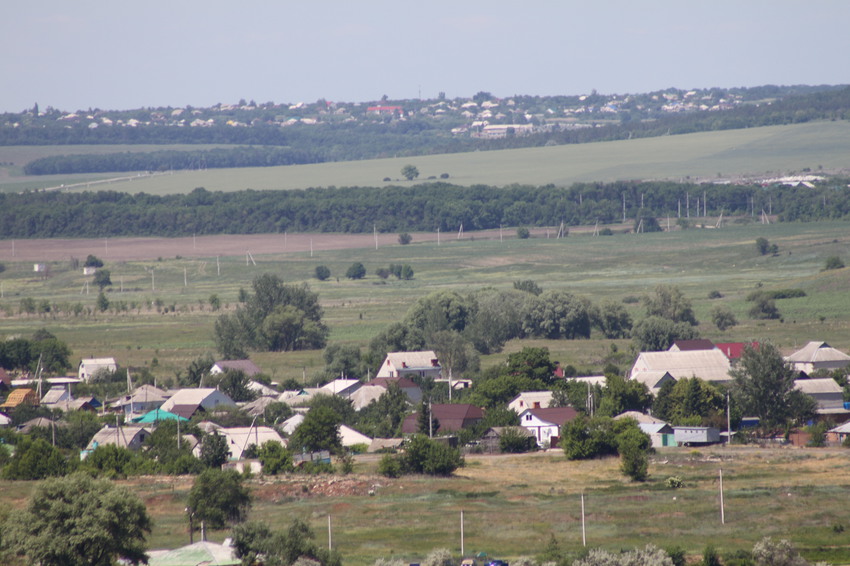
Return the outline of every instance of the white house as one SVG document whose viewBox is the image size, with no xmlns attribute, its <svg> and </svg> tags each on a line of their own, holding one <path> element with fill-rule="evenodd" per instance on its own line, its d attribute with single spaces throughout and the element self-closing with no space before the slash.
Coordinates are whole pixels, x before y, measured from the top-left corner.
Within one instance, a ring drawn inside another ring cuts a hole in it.
<svg viewBox="0 0 850 566">
<path fill-rule="evenodd" d="M 535 391 L 533 392 L 521 392 L 512 400 L 508 404 L 508 408 L 519 414 L 528 408 L 548 408 L 553 398 L 553 391 Z"/>
<path fill-rule="evenodd" d="M 718 349 L 706 350 L 669 351 L 655 352 L 641 352 L 631 370 L 630 378 L 634 379 L 644 372 L 651 371 L 664 371 L 677 380 L 695 377 L 714 383 L 723 383 L 731 380 L 729 373 L 731 366 L 730 361 L 723 352 Z"/>
<path fill-rule="evenodd" d="M 808 375 L 822 369 L 830 371 L 837 369 L 842 369 L 850 365 L 850 356 L 832 347 L 825 342 L 818 342 L 812 341 L 801 349 L 786 357 L 785 360 L 791 367 L 797 371 L 802 372 Z"/>
<path fill-rule="evenodd" d="M 348 447 L 359 444 L 371 445 L 372 440 L 371 438 L 343 424 L 339 426 L 339 432 L 343 446 Z"/>
<path fill-rule="evenodd" d="M 161 409 L 178 415 L 189 419 L 190 417 L 200 410 L 207 411 L 214 409 L 221 406 L 236 406 L 233 400 L 224 393 L 216 389 L 208 388 L 190 388 L 178 390 L 166 401 L 162 404 Z"/>
<path fill-rule="evenodd" d="M 578 414 L 576 410 L 571 407 L 560 407 L 558 408 L 530 408 L 526 409 L 519 415 L 520 419 L 520 426 L 530 431 L 534 436 L 539 446 L 543 447 L 552 446 L 552 438 L 560 438 L 560 429 L 563 424 L 574 419 Z"/>
<path fill-rule="evenodd" d="M 263 372 L 252 360 L 246 359 L 242 360 L 224 360 L 215 362 L 210 370 L 210 374 L 215 375 L 223 373 L 226 371 L 242 371 L 249 377 L 250 377 Z"/>
<path fill-rule="evenodd" d="M 150 435 L 150 431 L 147 427 L 135 426 L 112 427 L 106 424 L 102 429 L 97 432 L 88 444 L 85 452 L 90 452 L 94 450 L 99 446 L 113 444 L 117 446 L 134 450 L 139 450 Z"/>
<path fill-rule="evenodd" d="M 431 377 L 436 379 L 441 377 L 442 368 L 434 351 L 417 351 L 415 352 L 398 352 L 388 353 L 386 358 L 378 372 L 375 378 L 392 378 L 410 376 Z"/>
<path fill-rule="evenodd" d="M 285 447 L 287 443 L 273 428 L 262 426 L 247 427 L 219 428 L 216 432 L 226 438 L 229 451 L 229 460 L 240 460 L 248 446 L 253 445 L 260 447 L 265 443 L 270 441 L 274 441 L 278 442 Z"/>
<path fill-rule="evenodd" d="M 106 371 L 113 372 L 117 370 L 117 365 L 115 359 L 111 357 L 106 358 L 96 358 L 82 359 L 78 369 L 78 378 L 84 381 L 87 381 L 95 374 L 100 371 Z"/>
<path fill-rule="evenodd" d="M 354 393 L 363 385 L 361 381 L 357 379 L 338 378 L 322 386 L 321 389 L 330 394 L 348 398 Z"/>
<path fill-rule="evenodd" d="M 169 394 L 162 390 L 151 385 L 145 384 L 135 389 L 132 394 L 123 396 L 117 400 L 110 403 L 110 408 L 115 409 L 121 409 L 126 415 L 134 415 L 143 414 L 156 409 L 160 408 L 169 397 Z"/>
<path fill-rule="evenodd" d="M 817 378 L 815 379 L 798 379 L 794 381 L 794 388 L 806 394 L 815 399 L 818 404 L 817 414 L 843 414 L 848 412 L 844 407 L 843 390 L 833 378 Z"/>
</svg>

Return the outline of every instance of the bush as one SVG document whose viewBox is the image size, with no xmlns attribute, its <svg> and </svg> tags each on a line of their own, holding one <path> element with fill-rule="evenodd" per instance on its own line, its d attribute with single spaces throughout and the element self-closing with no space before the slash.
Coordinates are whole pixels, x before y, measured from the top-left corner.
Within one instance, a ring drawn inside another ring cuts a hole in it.
<svg viewBox="0 0 850 566">
<path fill-rule="evenodd" d="M 402 474 L 402 466 L 399 458 L 392 454 L 387 453 L 383 456 L 379 462 L 377 469 L 377 473 L 388 478 L 399 478 Z"/>
<path fill-rule="evenodd" d="M 677 476 L 669 476 L 665 481 L 665 486 L 671 489 L 676 489 L 681 488 L 685 485 L 681 477 Z"/>
<path fill-rule="evenodd" d="M 711 290 L 713 291 L 709 292 L 708 297 L 710 299 L 719 299 L 723 297 L 722 293 L 716 290 Z"/>
<path fill-rule="evenodd" d="M 364 265 L 360 262 L 355 262 L 347 269 L 346 273 L 346 277 L 353 280 L 358 279 L 362 279 L 366 274 L 366 270 Z"/>
<path fill-rule="evenodd" d="M 826 261 L 824 270 L 843 269 L 845 265 L 839 256 L 829 256 Z"/>
<path fill-rule="evenodd" d="M 330 269 L 324 265 L 320 265 L 315 267 L 315 276 L 318 280 L 323 281 L 327 280 L 331 275 Z"/>
<path fill-rule="evenodd" d="M 519 239 L 527 239 L 530 237 L 530 233 L 528 229 L 524 227 L 519 227 L 516 232 Z"/>
<path fill-rule="evenodd" d="M 398 234 L 398 240 L 399 244 L 403 245 L 407 245 L 411 243 L 413 238 L 412 237 L 409 233 L 405 232 Z"/>
</svg>

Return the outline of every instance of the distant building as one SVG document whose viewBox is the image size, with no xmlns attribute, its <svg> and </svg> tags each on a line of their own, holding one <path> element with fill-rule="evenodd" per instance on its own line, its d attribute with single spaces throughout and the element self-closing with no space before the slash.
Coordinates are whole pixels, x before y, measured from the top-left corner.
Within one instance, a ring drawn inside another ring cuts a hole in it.
<svg viewBox="0 0 850 566">
<path fill-rule="evenodd" d="M 850 365 L 850 356 L 832 347 L 825 342 L 818 342 L 812 341 L 801 349 L 786 357 L 785 361 L 792 366 L 795 370 L 808 375 L 822 369 L 830 371 L 837 369 L 842 369 Z"/>
<path fill-rule="evenodd" d="M 86 382 L 90 380 L 92 376 L 101 371 L 106 371 L 113 372 L 117 370 L 117 364 L 114 358 L 109 357 L 107 358 L 96 358 L 82 359 L 79 366 L 78 373 L 78 378 Z"/>
<path fill-rule="evenodd" d="M 376 375 L 376 378 L 390 378 L 415 376 L 424 377 L 430 377 L 436 379 L 442 377 L 441 373 L 442 369 L 435 352 L 431 351 L 417 351 L 413 352 L 398 352 L 388 353 L 386 358 Z"/>
</svg>

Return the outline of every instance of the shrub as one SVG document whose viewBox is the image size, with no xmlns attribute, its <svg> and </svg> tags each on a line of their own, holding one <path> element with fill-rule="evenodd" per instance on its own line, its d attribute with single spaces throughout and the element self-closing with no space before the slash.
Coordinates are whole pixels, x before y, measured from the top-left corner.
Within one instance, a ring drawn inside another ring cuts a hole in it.
<svg viewBox="0 0 850 566">
<path fill-rule="evenodd" d="M 530 233 L 528 229 L 524 227 L 520 227 L 516 229 L 517 237 L 520 239 L 527 239 L 530 237 Z"/>
<path fill-rule="evenodd" d="M 366 274 L 366 270 L 364 265 L 360 262 L 355 262 L 347 269 L 346 273 L 346 277 L 350 279 L 362 279 Z"/>
<path fill-rule="evenodd" d="M 327 280 L 331 275 L 330 269 L 324 265 L 320 265 L 315 267 L 315 276 L 318 280 L 323 281 Z"/>
<path fill-rule="evenodd" d="M 829 256 L 826 261 L 824 270 L 843 269 L 845 265 L 839 256 Z"/>
<path fill-rule="evenodd" d="M 665 484 L 667 488 L 675 489 L 682 488 L 684 485 L 682 478 L 678 476 L 670 476 L 665 480 Z"/>
<path fill-rule="evenodd" d="M 402 466 L 399 458 L 392 454 L 386 453 L 381 459 L 378 464 L 377 471 L 379 474 L 389 478 L 399 478 L 402 474 Z"/>
<path fill-rule="evenodd" d="M 405 232 L 398 234 L 398 240 L 399 244 L 403 245 L 407 245 L 411 243 L 413 238 L 412 237 L 409 233 Z"/>
<path fill-rule="evenodd" d="M 716 290 L 713 290 L 709 292 L 708 297 L 710 299 L 718 299 L 723 297 L 722 293 Z"/>
</svg>

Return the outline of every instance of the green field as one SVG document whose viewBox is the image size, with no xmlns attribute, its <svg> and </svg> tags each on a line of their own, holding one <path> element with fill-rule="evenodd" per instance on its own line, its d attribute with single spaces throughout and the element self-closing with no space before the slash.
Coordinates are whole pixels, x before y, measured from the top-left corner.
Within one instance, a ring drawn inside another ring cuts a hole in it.
<svg viewBox="0 0 850 566">
<path fill-rule="evenodd" d="M 620 141 L 523 149 L 278 167 L 184 171 L 171 175 L 98 185 L 100 189 L 159 194 L 186 193 L 199 186 L 214 191 L 290 189 L 336 186 L 380 186 L 387 177 L 398 184 L 401 168 L 408 163 L 415 164 L 420 172 L 419 182 L 448 172 L 450 182 L 462 185 L 482 184 L 503 186 L 514 183 L 538 185 L 554 184 L 564 186 L 579 181 L 610 181 L 628 179 L 712 179 L 742 175 L 777 175 L 809 169 L 816 172 L 821 169 L 833 170 L 850 168 L 850 122 L 836 121 L 733 130 Z M 66 176 L 48 179 L 12 176 L 13 169 L 4 177 L 0 167 L 0 190 L 19 190 L 81 182 L 105 176 Z M 87 146 L 67 146 L 59 148 L 41 148 L 0 147 L 0 163 L 14 162 L 22 166 L 22 156 L 42 156 L 57 151 L 72 153 L 97 150 Z M 102 146 L 103 151 L 143 150 L 132 146 Z M 121 177 L 125 174 L 112 174 L 105 177 Z M 158 146 L 144 146 L 148 151 Z"/>
<path fill-rule="evenodd" d="M 408 477 L 394 480 L 375 475 L 377 456 L 358 456 L 354 476 L 261 478 L 248 481 L 255 500 L 250 518 L 263 520 L 276 529 L 284 529 L 295 517 L 312 526 L 318 545 L 328 544 L 328 515 L 331 519 L 333 545 L 342 555 L 345 566 L 368 566 L 380 558 L 396 558 L 407 562 L 421 562 L 432 549 L 448 548 L 458 560 L 461 555 L 460 514 L 464 514 L 464 551 L 467 556 L 483 552 L 491 558 L 511 560 L 521 556 L 540 556 L 553 535 L 566 556 L 577 556 L 582 550 L 581 498 L 584 493 L 587 547 L 602 547 L 614 551 L 654 544 L 663 548 L 680 547 L 695 560 L 711 544 L 722 555 L 749 549 L 764 536 L 790 540 L 810 561 L 825 560 L 832 564 L 850 564 L 850 538 L 846 505 L 850 484 L 844 472 L 850 462 L 850 453 L 842 449 L 797 449 L 734 447 L 701 449 L 662 449 L 651 458 L 648 482 L 632 484 L 619 473 L 617 458 L 570 463 L 559 450 L 527 455 L 467 456 L 467 465 L 450 478 Z M 155 523 L 148 548 L 172 548 L 189 543 L 184 509 L 192 477 L 155 477 L 121 481 L 143 499 Z M 36 482 L 0 482 L 0 501 L 5 509 L 24 503 Z M 684 487 L 673 490 L 664 484 L 671 475 L 683 479 Z M 723 470 L 724 524 L 721 520 L 719 473 Z M 210 532 L 210 540 L 222 541 L 227 531 Z"/>
<path fill-rule="evenodd" d="M 30 263 L 5 262 L 6 269 L 0 276 L 0 322 L 3 335 L 28 335 L 45 326 L 71 345 L 75 357 L 114 355 L 121 365 L 144 366 L 157 362 L 156 374 L 167 379 L 202 353 L 215 351 L 212 334 L 215 316 L 208 306 L 209 296 L 217 293 L 226 312 L 235 308 L 239 288 L 249 289 L 255 275 L 271 271 L 289 282 L 306 282 L 319 294 L 331 332 L 330 342 L 343 342 L 366 347 L 370 339 L 393 321 L 400 320 L 414 300 L 436 290 L 451 289 L 466 293 L 484 287 L 509 288 L 515 280 L 532 279 L 545 289 L 561 289 L 588 298 L 595 303 L 645 295 L 660 283 L 674 283 L 692 300 L 703 336 L 717 341 L 771 339 L 787 352 L 811 340 L 825 340 L 841 350 L 850 350 L 850 303 L 846 299 L 850 269 L 822 271 L 826 258 L 835 254 L 849 260 L 847 224 L 835 222 L 779 224 L 733 223 L 722 229 L 697 229 L 650 234 L 618 234 L 606 237 L 573 234 L 565 239 L 546 238 L 542 232 L 529 239 L 484 240 L 468 234 L 461 240 L 444 238 L 441 244 L 426 241 L 405 246 L 324 251 L 311 258 L 309 252 L 255 256 L 258 265 L 246 265 L 245 256 L 221 258 L 219 276 L 215 257 L 168 257 L 146 261 L 106 262 L 114 285 L 106 295 L 115 304 L 126 304 L 126 311 L 75 315 L 70 313 L 76 304 L 94 310 L 97 290 L 90 286 L 87 294 L 81 270 L 72 271 L 68 261 L 51 262 L 49 278 L 37 278 Z M 506 353 L 531 344 L 549 346 L 555 360 L 593 372 L 600 371 L 612 342 L 594 334 L 591 340 L 517 340 L 507 344 Z M 255 353 L 254 360 L 277 378 L 311 376 L 322 367 L 321 352 Z M 777 301 L 782 320 L 761 321 L 748 318 L 746 296 L 761 283 L 764 289 L 802 288 L 808 296 Z M 709 312 L 717 304 L 729 305 L 741 324 L 723 333 L 711 325 Z M 380 280 L 374 270 L 392 263 L 410 263 L 416 272 L 413 281 Z M 21 298 L 50 301 L 54 312 L 42 315 L 18 315 Z M 354 261 L 363 261 L 369 275 L 358 282 L 341 277 Z M 780 248 L 777 256 L 759 256 L 753 242 L 763 236 Z M 312 279 L 316 265 L 328 265 L 333 275 L 326 283 Z M 635 321 L 644 316 L 639 303 L 628 303 Z M 484 365 L 502 362 L 505 353 L 485 357 Z M 156 291 L 152 291 L 149 270 L 154 266 Z M 724 298 L 709 300 L 710 291 L 719 291 Z M 619 340 L 618 347 L 627 349 L 629 341 Z"/>
</svg>

